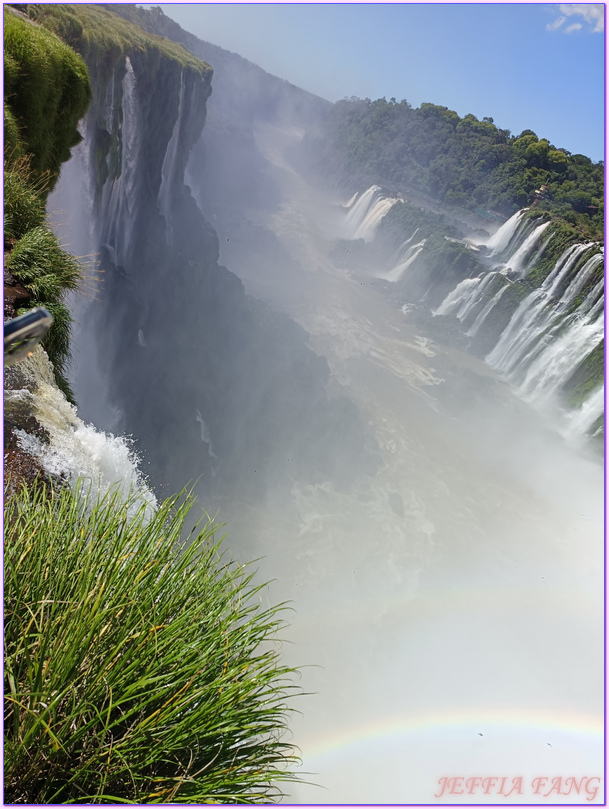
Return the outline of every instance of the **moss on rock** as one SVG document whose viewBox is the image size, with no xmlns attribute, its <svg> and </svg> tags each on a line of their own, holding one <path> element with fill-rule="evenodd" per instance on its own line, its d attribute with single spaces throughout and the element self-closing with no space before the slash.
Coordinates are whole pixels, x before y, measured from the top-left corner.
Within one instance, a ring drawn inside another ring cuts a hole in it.
<svg viewBox="0 0 609 809">
<path fill-rule="evenodd" d="M 8 107 L 9 143 L 13 150 L 19 146 L 17 139 L 18 134 L 22 153 L 30 154 L 31 168 L 39 176 L 47 176 L 47 190 L 52 188 L 58 176 L 61 163 L 69 159 L 71 147 L 78 143 L 80 138 L 77 128 L 78 121 L 84 114 L 91 98 L 91 88 L 86 67 L 82 59 L 51 32 L 5 7 L 4 28 L 5 103 Z"/>
</svg>

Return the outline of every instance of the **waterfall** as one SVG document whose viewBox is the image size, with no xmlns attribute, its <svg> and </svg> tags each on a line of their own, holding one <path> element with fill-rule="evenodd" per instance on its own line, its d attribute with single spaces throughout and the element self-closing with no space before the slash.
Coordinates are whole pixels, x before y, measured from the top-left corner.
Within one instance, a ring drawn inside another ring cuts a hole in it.
<svg viewBox="0 0 609 809">
<path fill-rule="evenodd" d="M 508 266 L 511 271 L 518 274 L 521 278 L 526 274 L 526 270 L 531 266 L 534 260 L 538 258 L 545 247 L 545 244 L 539 251 L 535 252 L 535 249 L 538 245 L 541 236 L 549 226 L 549 221 L 541 224 L 534 228 L 514 254 L 510 258 L 508 262 Z"/>
<path fill-rule="evenodd" d="M 508 288 L 508 284 L 504 284 L 501 288 L 486 304 L 477 316 L 474 322 L 466 333 L 469 337 L 474 337 L 477 335 L 489 314 L 496 304 L 507 290 Z"/>
<path fill-rule="evenodd" d="M 591 283 L 603 260 L 603 254 L 598 245 L 587 242 L 569 245 L 562 253 L 540 287 L 529 292 L 520 303 L 503 329 L 495 346 L 486 356 L 487 363 L 514 384 L 524 398 L 536 404 L 546 404 L 558 394 L 575 369 L 603 339 L 604 278 Z M 511 286 L 507 282 L 489 298 L 487 289 L 498 272 L 505 273 L 507 269 L 498 264 L 496 269 L 479 278 L 465 279 L 446 295 L 433 315 L 453 315 L 461 321 L 469 337 L 474 338 L 481 334 L 485 325 L 491 321 L 493 309 Z M 550 239 L 541 240 L 550 222 L 534 225 L 527 235 L 529 223 L 523 221 L 524 209 L 516 214 L 502 226 L 486 244 L 491 249 L 490 256 L 502 257 L 508 269 L 524 278 L 545 250 Z M 602 412 L 602 400 L 597 390 L 571 419 L 570 434 L 579 429 L 589 430 Z M 512 254 L 506 261 L 505 254 L 511 250 Z"/>
<path fill-rule="evenodd" d="M 433 316 L 442 315 L 452 315 L 459 316 L 463 308 L 467 307 L 471 300 L 475 300 L 477 296 L 479 286 L 482 279 L 480 276 L 475 278 L 467 278 L 460 282 L 445 298 L 437 309 L 433 311 Z"/>
<path fill-rule="evenodd" d="M 395 283 L 401 280 L 405 272 L 414 261 L 423 249 L 426 239 L 423 239 L 422 241 L 407 248 L 403 253 L 402 259 L 388 274 L 380 276 L 386 280 Z M 406 241 L 402 247 L 407 244 Z"/>
<path fill-rule="evenodd" d="M 577 249 L 580 245 L 567 248 L 557 265 L 561 269 L 550 274 L 539 289 L 535 290 L 520 303 L 494 349 L 489 354 L 485 359 L 489 364 L 515 382 L 519 384 L 523 381 L 519 376 L 527 359 L 532 357 L 532 353 L 539 339 L 544 335 L 548 343 L 548 334 L 563 325 L 565 311 L 585 282 L 580 280 L 582 276 L 587 280 L 596 267 L 602 262 L 602 255 L 595 254 L 575 277 L 561 298 L 556 301 L 555 294 L 564 279 L 569 275 L 582 251 Z M 579 309 L 586 307 L 590 316 L 589 307 L 586 303 L 588 296 Z"/>
<path fill-rule="evenodd" d="M 486 358 L 487 362 L 516 386 L 527 400 L 545 404 L 560 391 L 575 369 L 600 343 L 604 336 L 603 291 L 603 278 L 598 281 L 578 305 L 577 300 L 597 269 L 603 262 L 603 255 L 597 252 L 588 259 L 577 273 L 572 272 L 578 260 L 589 245 L 576 245 L 568 248 L 542 286 L 522 301 L 494 349 Z M 574 418 L 574 424 L 590 426 L 584 417 L 578 419 Z M 555 294 L 564 284 L 569 279 L 559 299 Z"/>
<path fill-rule="evenodd" d="M 463 323 L 472 312 L 478 303 L 482 300 L 486 290 L 497 275 L 494 271 L 481 277 L 470 279 L 465 279 L 457 285 L 457 287 L 447 295 L 438 308 L 433 312 L 434 316 L 439 315 L 452 315 L 458 318 Z"/>
<path fill-rule="evenodd" d="M 528 209 L 526 208 L 519 211 L 508 220 L 485 242 L 476 241 L 475 244 L 485 244 L 489 251 L 489 256 L 493 257 L 506 251 L 521 223 L 522 218 Z"/>
<path fill-rule="evenodd" d="M 176 178 L 176 165 L 181 129 L 184 117 L 185 74 L 183 70 L 181 74 L 179 95 L 178 112 L 171 137 L 167 147 L 161 171 L 161 182 L 157 199 L 159 211 L 165 220 L 167 241 L 169 245 L 173 245 L 172 209 L 171 200 L 172 202 L 173 185 L 176 179 L 180 182 L 182 178 Z"/>
<path fill-rule="evenodd" d="M 80 479 L 90 486 L 90 490 L 85 488 L 92 502 L 112 489 L 117 489 L 123 499 L 137 491 L 140 503 L 144 502 L 150 509 L 156 508 L 156 498 L 147 486 L 137 466 L 139 459 L 125 438 L 119 438 L 84 423 L 78 416 L 75 407 L 68 402 L 55 383 L 51 364 L 42 348 L 38 347 L 32 357 L 22 362 L 10 375 L 12 381 L 10 389 L 5 390 L 5 414 L 18 422 L 18 416 L 32 415 L 47 433 L 48 441 L 19 429 L 15 430 L 21 449 L 37 458 L 47 473 L 65 480 L 73 488 Z M 134 504 L 132 509 L 137 512 L 138 505 Z"/>
<path fill-rule="evenodd" d="M 396 264 L 405 259 L 406 248 L 409 246 L 420 229 L 418 226 L 413 233 L 410 238 L 403 242 L 398 249 L 396 259 Z"/>
<path fill-rule="evenodd" d="M 133 244 L 133 233 L 137 211 L 136 206 L 136 188 L 141 139 L 140 114 L 135 75 L 130 59 L 126 56 L 125 72 L 122 82 L 122 119 L 121 130 L 119 134 L 121 147 L 120 175 L 104 184 L 101 197 L 101 221 L 105 224 L 100 237 L 101 244 L 110 250 L 115 266 L 126 266 Z M 107 132 L 114 132 L 114 120 L 106 120 Z M 113 116 L 113 103 L 108 109 Z"/>
<path fill-rule="evenodd" d="M 525 397 L 531 400 L 546 400 L 553 394 L 558 392 L 571 375 L 573 371 L 603 339 L 604 331 L 604 314 L 596 319 L 580 318 L 576 316 L 571 320 L 563 333 L 557 336 L 551 331 L 547 337 L 555 339 L 541 340 L 531 356 L 530 364 L 520 388 Z"/>
<path fill-rule="evenodd" d="M 361 238 L 368 242 L 372 239 L 380 221 L 398 200 L 393 198 L 384 197 L 379 186 L 373 185 L 360 196 L 356 195 L 344 207 L 348 212 L 343 226 L 344 238 L 353 240 Z"/>
<path fill-rule="evenodd" d="M 583 435 L 589 434 L 599 420 L 603 415 L 604 411 L 605 390 L 602 384 L 579 408 L 572 413 L 571 420 L 566 432 L 566 436 L 572 439 L 576 439 Z"/>
</svg>

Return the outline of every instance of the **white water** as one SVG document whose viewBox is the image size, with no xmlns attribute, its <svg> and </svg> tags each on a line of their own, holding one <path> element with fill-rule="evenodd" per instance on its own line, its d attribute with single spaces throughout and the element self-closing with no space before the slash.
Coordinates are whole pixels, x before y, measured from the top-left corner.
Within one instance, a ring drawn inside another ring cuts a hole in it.
<svg viewBox="0 0 609 809">
<path fill-rule="evenodd" d="M 547 342 L 539 342 L 537 350 L 532 352 L 531 361 L 520 387 L 524 395 L 536 400 L 544 400 L 558 392 L 578 365 L 601 341 L 604 335 L 604 316 L 602 315 L 595 320 L 575 316 L 563 333 L 555 337 L 550 331 Z"/>
<path fill-rule="evenodd" d="M 138 492 L 138 501 L 151 509 L 156 508 L 156 498 L 147 487 L 138 466 L 139 459 L 127 440 L 98 430 L 92 425 L 87 425 L 79 418 L 75 407 L 70 404 L 55 384 L 51 365 L 44 351 L 39 347 L 32 357 L 20 364 L 20 372 L 28 378 L 28 389 L 5 391 L 5 402 L 19 401 L 26 405 L 49 434 L 50 440 L 48 444 L 22 431 L 18 431 L 20 445 L 27 452 L 37 458 L 47 473 L 62 477 L 73 487 L 84 482 L 85 490 L 92 501 L 115 489 L 124 499 Z M 132 511 L 137 511 L 139 505 L 133 504 Z"/>
<path fill-rule="evenodd" d="M 562 254 L 540 288 L 533 290 L 519 305 L 486 361 L 514 385 L 525 399 L 548 412 L 548 408 L 561 417 L 563 434 L 571 441 L 579 428 L 594 423 L 565 412 L 559 405 L 557 395 L 576 367 L 602 339 L 604 322 L 599 316 L 603 308 L 603 280 L 599 281 L 574 313 L 565 320 L 567 313 L 603 260 L 603 253 L 596 252 L 581 266 L 585 254 L 598 249 L 593 243 L 580 243 L 568 247 Z M 467 319 L 478 308 L 473 322 L 469 324 L 467 334 L 471 337 L 478 335 L 496 305 L 507 290 L 507 285 L 486 301 L 486 290 L 496 273 L 491 271 L 481 278 L 465 279 L 449 292 L 433 315 L 453 315 L 467 325 Z M 521 211 L 504 224 L 494 236 L 492 255 L 497 254 L 509 265 L 500 272 L 511 270 L 523 277 L 541 255 L 548 242 L 540 240 L 550 223 L 543 223 L 534 227 L 511 257 L 505 260 L 505 253 L 518 239 L 519 228 L 526 228 Z M 576 438 L 581 440 L 585 433 Z"/>
<path fill-rule="evenodd" d="M 567 429 L 567 437 L 576 442 L 582 435 L 586 435 L 593 427 L 600 417 L 604 415 L 605 395 L 604 386 L 601 386 L 582 404 L 580 408 L 570 414 L 570 423 Z"/>
<path fill-rule="evenodd" d="M 485 245 L 489 250 L 489 256 L 493 257 L 502 253 L 506 250 L 519 227 L 524 214 L 527 208 L 520 210 L 502 225 L 489 239 L 483 240 L 474 240 L 470 239 L 474 244 L 481 245 Z"/>
<path fill-rule="evenodd" d="M 494 349 L 486 358 L 487 362 L 502 373 L 515 384 L 531 399 L 547 400 L 548 396 L 557 392 L 577 365 L 602 340 L 604 320 L 600 315 L 602 287 L 593 289 L 575 312 L 565 321 L 565 314 L 603 258 L 601 254 L 593 255 L 570 282 L 559 301 L 554 300 L 555 293 L 570 276 L 579 258 L 588 246 L 577 245 L 568 248 L 542 286 L 522 301 Z"/>
<path fill-rule="evenodd" d="M 396 265 L 405 259 L 405 255 L 409 250 L 409 246 L 420 229 L 421 228 L 417 227 L 409 239 L 405 240 L 400 246 L 397 251 L 396 261 Z"/>
<path fill-rule="evenodd" d="M 507 290 L 508 285 L 506 284 L 492 297 L 476 317 L 476 319 L 466 333 L 471 337 L 475 337 L 478 333 L 492 310 Z"/>
<path fill-rule="evenodd" d="M 102 192 L 100 221 L 104 223 L 104 230 L 100 235 L 100 242 L 109 249 L 114 264 L 118 267 L 126 264 L 133 246 L 132 234 L 137 212 L 135 206 L 136 197 L 135 188 L 139 178 L 140 136 L 141 127 L 139 105 L 136 89 L 136 78 L 130 59 L 126 56 L 126 70 L 122 85 L 122 124 L 119 132 L 114 131 L 113 120 L 105 121 L 108 131 L 120 137 L 122 150 L 120 176 L 105 183 Z"/>
<path fill-rule="evenodd" d="M 513 255 L 509 259 L 507 263 L 510 270 L 523 278 L 526 273 L 526 271 L 533 261 L 539 257 L 542 251 L 538 249 L 541 236 L 549 226 L 549 221 L 536 226 L 532 231 L 525 239 L 523 243 Z"/>
<path fill-rule="evenodd" d="M 423 239 L 422 241 L 409 247 L 404 253 L 401 262 L 394 267 L 389 273 L 379 276 L 387 280 L 394 283 L 399 282 L 404 276 L 408 268 L 416 259 L 423 249 L 427 239 Z"/>
<path fill-rule="evenodd" d="M 481 277 L 470 279 L 465 279 L 457 285 L 455 289 L 451 291 L 437 309 L 433 312 L 434 316 L 439 315 L 453 315 L 463 322 L 468 318 L 485 294 L 486 290 L 493 281 L 496 274 L 491 272 Z"/>
<path fill-rule="evenodd" d="M 435 315 L 449 315 L 454 314 L 456 317 L 466 305 L 477 297 L 478 288 L 482 279 L 479 277 L 474 278 L 467 278 L 460 282 L 446 297 L 439 306 L 433 313 Z"/>
<path fill-rule="evenodd" d="M 347 211 L 343 226 L 343 238 L 355 240 L 362 239 L 367 242 L 372 240 L 377 227 L 382 219 L 390 209 L 399 200 L 383 197 L 380 186 L 372 186 L 360 196 L 356 195 L 344 206 Z"/>
</svg>

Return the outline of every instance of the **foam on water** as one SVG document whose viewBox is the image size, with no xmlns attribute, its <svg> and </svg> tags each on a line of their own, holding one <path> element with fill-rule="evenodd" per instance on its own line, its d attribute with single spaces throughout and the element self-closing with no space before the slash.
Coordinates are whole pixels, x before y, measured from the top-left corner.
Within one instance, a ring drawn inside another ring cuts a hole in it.
<svg viewBox="0 0 609 809">
<path fill-rule="evenodd" d="M 38 459 L 47 473 L 65 478 L 73 488 L 81 480 L 91 485 L 87 492 L 92 499 L 103 496 L 111 490 L 118 490 L 124 499 L 137 492 L 139 499 L 151 509 L 156 508 L 156 498 L 147 486 L 138 466 L 138 457 L 127 439 L 99 431 L 92 425 L 87 425 L 79 418 L 75 407 L 69 403 L 54 382 L 52 367 L 44 351 L 39 347 L 32 357 L 23 364 L 23 371 L 35 385 L 29 385 L 34 391 L 26 389 L 5 392 L 7 401 L 21 402 L 31 408 L 36 418 L 49 434 L 50 442 L 46 443 L 23 431 L 17 431 L 21 447 Z"/>
</svg>

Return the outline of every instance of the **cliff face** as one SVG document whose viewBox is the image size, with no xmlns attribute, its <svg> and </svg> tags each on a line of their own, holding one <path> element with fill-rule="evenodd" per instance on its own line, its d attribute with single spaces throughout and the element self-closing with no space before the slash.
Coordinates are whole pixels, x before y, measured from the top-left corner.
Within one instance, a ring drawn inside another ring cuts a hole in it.
<svg viewBox="0 0 609 809">
<path fill-rule="evenodd" d="M 178 46 L 169 55 L 153 36 L 149 40 L 133 26 L 105 10 L 95 9 L 96 20 L 86 7 L 73 7 L 69 13 L 84 29 L 69 41 L 86 59 L 93 86 L 93 103 L 83 125 L 84 141 L 79 149 L 83 167 L 78 178 L 87 186 L 94 248 L 100 256 L 103 287 L 85 312 L 83 328 L 92 336 L 103 378 L 98 383 L 120 414 L 119 429 L 134 436 L 147 461 L 152 484 L 179 488 L 203 475 L 204 490 L 238 482 L 241 493 L 259 493 L 271 477 L 285 477 L 289 468 L 313 480 L 335 472 L 334 452 L 314 447 L 310 435 L 334 432 L 342 449 L 343 477 L 368 454 L 355 407 L 345 399 L 327 397 L 328 365 L 305 346 L 305 334 L 296 324 L 245 295 L 240 279 L 218 264 L 218 240 L 212 228 L 206 223 L 183 180 L 190 148 L 201 132 L 212 71 Z M 120 47 L 109 46 L 98 31 L 118 27 Z"/>
</svg>

